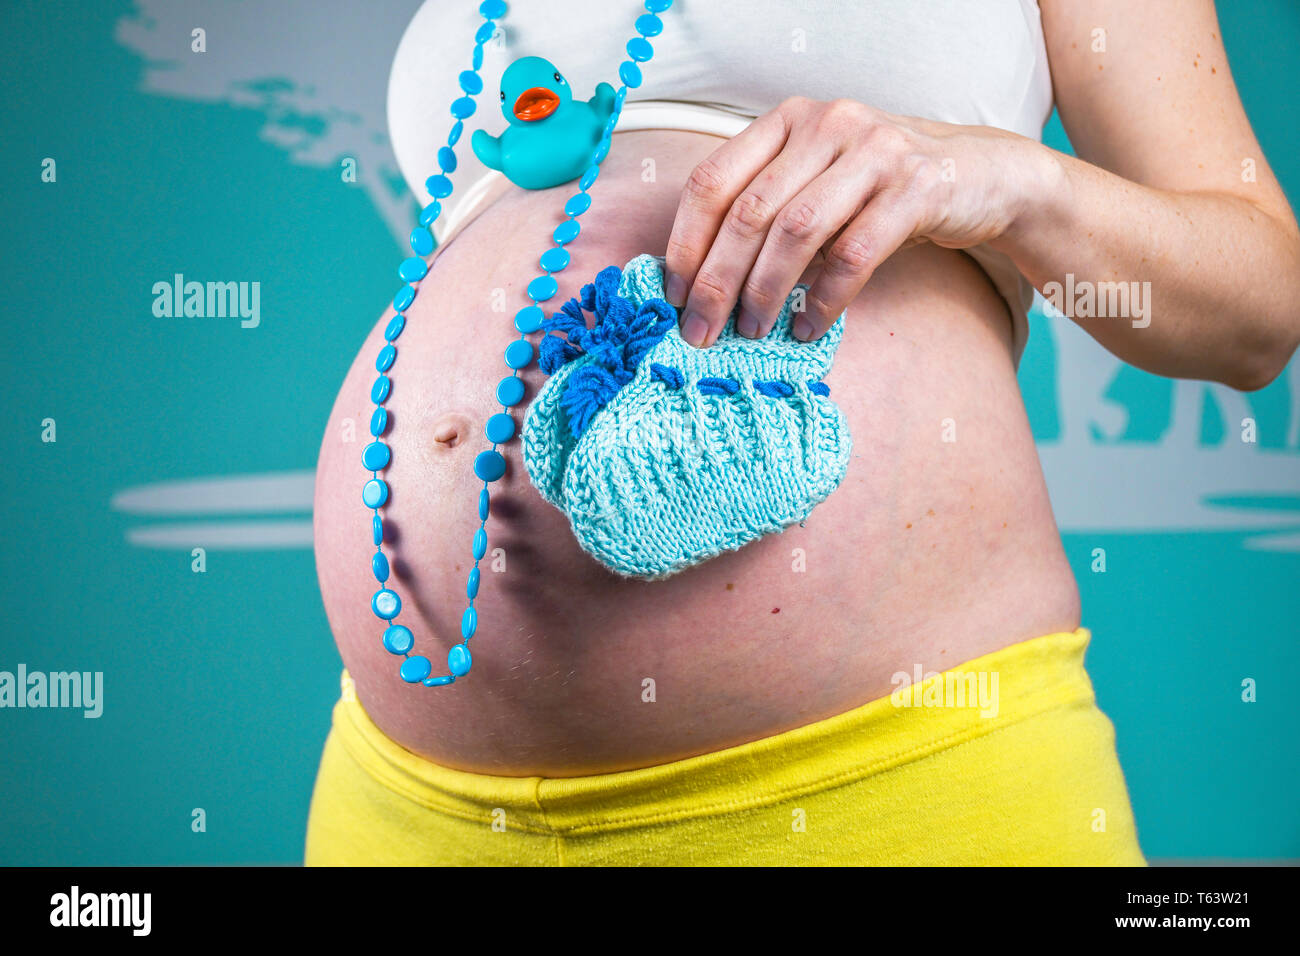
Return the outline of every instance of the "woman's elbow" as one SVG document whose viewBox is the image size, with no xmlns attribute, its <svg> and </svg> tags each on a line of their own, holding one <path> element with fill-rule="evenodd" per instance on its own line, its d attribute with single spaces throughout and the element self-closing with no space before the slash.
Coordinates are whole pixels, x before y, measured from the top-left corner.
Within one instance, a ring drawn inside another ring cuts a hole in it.
<svg viewBox="0 0 1300 956">
<path fill-rule="evenodd" d="M 1300 341 L 1300 313 L 1288 317 L 1282 329 L 1273 335 L 1263 336 L 1249 348 L 1244 350 L 1233 365 L 1221 379 L 1224 384 L 1243 392 L 1258 391 L 1273 383 L 1285 370 L 1292 358 Z"/>
<path fill-rule="evenodd" d="M 1230 377 L 1222 379 L 1223 383 L 1241 391 L 1257 391 L 1270 385 L 1284 372 L 1300 344 L 1300 227 L 1284 201 L 1279 210 L 1256 207 L 1270 217 L 1280 233 L 1276 254 L 1263 259 L 1267 270 L 1280 281 L 1269 282 L 1262 288 L 1257 288 L 1244 331 L 1237 339 L 1236 359 Z"/>
</svg>

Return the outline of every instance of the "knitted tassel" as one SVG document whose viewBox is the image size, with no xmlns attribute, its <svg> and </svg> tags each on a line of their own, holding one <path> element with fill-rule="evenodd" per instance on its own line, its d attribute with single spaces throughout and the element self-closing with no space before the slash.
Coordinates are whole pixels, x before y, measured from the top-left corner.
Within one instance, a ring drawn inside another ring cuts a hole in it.
<svg viewBox="0 0 1300 956">
<path fill-rule="evenodd" d="M 590 356 L 593 361 L 568 377 L 561 402 L 574 437 L 581 437 L 598 411 L 610 402 L 624 386 L 631 382 L 641 361 L 676 323 L 677 312 L 663 299 L 648 300 L 638 306 L 617 293 L 623 271 L 613 265 L 599 272 L 595 281 L 584 286 L 579 297 L 569 299 L 556 314 L 541 323 L 547 334 L 541 339 L 539 365 L 546 374 L 552 375 L 565 364 L 583 355 Z M 583 310 L 593 312 L 596 321 L 592 328 L 587 328 Z M 560 339 L 555 332 L 562 332 L 566 338 Z"/>
</svg>

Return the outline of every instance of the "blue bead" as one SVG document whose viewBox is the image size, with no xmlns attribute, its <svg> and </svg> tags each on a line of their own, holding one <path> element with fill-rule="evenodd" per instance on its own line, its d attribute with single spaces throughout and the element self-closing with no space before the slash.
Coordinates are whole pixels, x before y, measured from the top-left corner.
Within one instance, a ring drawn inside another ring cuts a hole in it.
<svg viewBox="0 0 1300 956">
<path fill-rule="evenodd" d="M 563 248 L 558 246 L 549 249 L 541 255 L 539 262 L 542 268 L 547 271 L 553 273 L 562 271 L 567 267 L 570 261 L 570 253 Z"/>
<path fill-rule="evenodd" d="M 393 301 L 394 310 L 399 313 L 405 311 L 411 304 L 414 300 L 416 291 L 411 285 L 404 285 L 395 295 Z"/>
<path fill-rule="evenodd" d="M 559 288 L 555 279 L 548 275 L 542 275 L 532 280 L 527 287 L 527 294 L 535 301 L 544 301 L 554 296 Z"/>
<path fill-rule="evenodd" d="M 455 682 L 455 677 L 448 675 L 441 675 L 441 676 L 425 678 L 422 683 L 426 686 L 432 687 L 437 686 L 444 686 Z"/>
<path fill-rule="evenodd" d="M 429 227 L 436 219 L 440 215 L 441 209 L 440 202 L 434 201 L 424 207 L 421 212 L 419 218 L 419 222 L 422 226 Z"/>
<path fill-rule="evenodd" d="M 390 653 L 401 656 L 409 652 L 413 646 L 413 634 L 409 629 L 401 625 L 392 625 L 385 630 L 383 637 L 383 644 Z"/>
<path fill-rule="evenodd" d="M 382 507 L 386 503 L 388 496 L 388 486 L 382 479 L 372 478 L 363 485 L 362 496 L 363 502 L 367 507 L 374 508 Z"/>
<path fill-rule="evenodd" d="M 640 69 L 635 62 L 629 60 L 623 62 L 620 66 L 618 71 L 620 80 L 628 87 L 634 89 L 639 87 L 642 82 L 642 74 Z"/>
<path fill-rule="evenodd" d="M 591 196 L 584 192 L 581 192 L 571 197 L 565 204 L 564 209 L 565 214 L 571 217 L 576 218 L 588 210 L 591 204 Z"/>
<path fill-rule="evenodd" d="M 377 441 L 369 444 L 363 449 L 362 461 L 364 466 L 370 471 L 379 471 L 387 467 L 391 458 L 390 448 L 383 442 Z"/>
<path fill-rule="evenodd" d="M 486 521 L 490 512 L 490 496 L 487 488 L 483 488 L 480 492 L 478 506 L 478 512 L 481 521 Z"/>
<path fill-rule="evenodd" d="M 438 164 L 440 169 L 444 174 L 454 172 L 457 167 L 457 158 L 453 149 L 449 146 L 444 146 L 439 148 L 436 155 Z"/>
<path fill-rule="evenodd" d="M 672 4 L 672 0 L 645 0 L 644 6 L 646 10 L 654 14 L 661 13 L 669 9 Z"/>
<path fill-rule="evenodd" d="M 480 42 L 474 47 L 472 55 L 472 65 L 473 69 L 477 70 L 481 68 L 483 63 L 483 44 Z"/>
<path fill-rule="evenodd" d="M 483 0 L 478 9 L 481 16 L 490 20 L 499 19 L 506 13 L 507 7 L 505 0 Z"/>
<path fill-rule="evenodd" d="M 472 95 L 476 95 L 482 91 L 483 87 L 483 82 L 481 77 L 471 69 L 460 73 L 458 79 L 460 87 L 466 94 Z"/>
<path fill-rule="evenodd" d="M 481 44 L 486 43 L 494 34 L 496 29 L 495 24 L 489 22 L 481 25 L 476 32 L 475 37 L 476 43 Z"/>
<path fill-rule="evenodd" d="M 605 135 L 594 150 L 589 160 L 590 163 L 598 164 L 603 161 L 609 150 L 610 146 L 610 137 Z"/>
<path fill-rule="evenodd" d="M 434 239 L 426 227 L 417 227 L 411 231 L 409 242 L 413 252 L 417 255 L 422 256 L 430 255 L 434 248 Z"/>
<path fill-rule="evenodd" d="M 532 361 L 534 354 L 533 346 L 526 339 L 519 339 L 510 343 L 505 350 L 505 362 L 511 369 L 520 369 L 525 367 Z"/>
<path fill-rule="evenodd" d="M 476 458 L 474 464 L 474 472 L 482 480 L 486 482 L 492 482 L 501 478 L 505 471 L 505 461 L 501 454 L 492 450 L 487 450 L 480 453 Z"/>
<path fill-rule="evenodd" d="M 487 542 L 486 530 L 480 527 L 475 533 L 472 543 L 472 552 L 475 560 L 481 560 L 486 552 Z"/>
<path fill-rule="evenodd" d="M 451 128 L 448 135 L 447 145 L 453 147 L 457 144 L 463 133 L 464 125 L 462 121 L 458 120 Z"/>
<path fill-rule="evenodd" d="M 382 407 L 377 407 L 373 412 L 370 424 L 370 430 L 372 435 L 377 437 L 383 434 L 387 427 L 387 410 Z"/>
<path fill-rule="evenodd" d="M 659 35 L 663 29 L 663 22 L 659 17 L 653 14 L 646 14 L 637 18 L 635 22 L 635 28 L 638 33 L 646 37 L 653 37 Z"/>
<path fill-rule="evenodd" d="M 386 401 L 391 389 L 391 380 L 385 375 L 380 374 L 377 378 L 372 386 L 371 395 L 371 399 L 374 404 L 379 405 Z"/>
<path fill-rule="evenodd" d="M 543 311 L 539 306 L 533 305 L 522 308 L 515 316 L 514 323 L 517 330 L 523 334 L 528 334 L 539 330 L 545 317 Z"/>
<path fill-rule="evenodd" d="M 389 343 L 383 347 L 377 356 L 376 361 L 376 370 L 382 372 L 387 371 L 392 365 L 396 357 L 396 348 Z"/>
<path fill-rule="evenodd" d="M 589 190 L 596 180 L 599 173 L 599 167 L 595 165 L 591 165 L 584 173 L 579 182 L 579 186 L 581 190 L 585 191 Z"/>
<path fill-rule="evenodd" d="M 415 655 L 406 659 L 400 667 L 399 672 L 402 679 L 409 683 L 417 683 L 423 680 L 431 674 L 432 668 L 431 662 L 425 656 Z"/>
<path fill-rule="evenodd" d="M 476 631 L 477 623 L 477 613 L 476 609 L 472 607 L 467 607 L 462 617 L 461 628 L 462 637 L 467 640 L 473 637 Z"/>
<path fill-rule="evenodd" d="M 622 87 L 616 92 L 615 99 L 616 109 L 621 109 L 627 94 L 627 87 Z"/>
<path fill-rule="evenodd" d="M 501 444 L 510 440 L 515 435 L 515 421 L 511 415 L 503 412 L 491 416 L 486 423 L 485 430 L 488 440 L 495 444 Z"/>
<path fill-rule="evenodd" d="M 436 174 L 429 177 L 426 181 L 425 185 L 427 190 L 434 198 L 439 199 L 449 196 L 453 190 L 451 182 L 448 177 L 442 174 Z"/>
<path fill-rule="evenodd" d="M 470 572 L 467 581 L 466 589 L 467 597 L 472 600 L 477 596 L 480 582 L 480 571 L 478 567 L 473 567 Z"/>
<path fill-rule="evenodd" d="M 396 340 L 401 334 L 404 328 L 406 321 L 405 316 L 399 313 L 390 321 L 385 331 L 385 339 L 390 342 Z"/>
<path fill-rule="evenodd" d="M 640 62 L 645 62 L 650 60 L 654 53 L 653 48 L 649 41 L 642 37 L 635 37 L 628 41 L 626 48 L 629 55 L 633 60 Z"/>
<path fill-rule="evenodd" d="M 372 536 L 373 542 L 377 547 L 381 545 L 383 540 L 383 525 L 382 518 L 378 515 L 374 515 L 372 525 Z"/>
<path fill-rule="evenodd" d="M 372 558 L 372 571 L 379 582 L 382 583 L 386 582 L 390 573 L 389 563 L 385 555 L 380 551 L 376 551 Z"/>
<path fill-rule="evenodd" d="M 516 376 L 508 376 L 499 383 L 496 392 L 496 397 L 502 406 L 509 407 L 516 405 L 522 400 L 525 390 L 524 382 Z"/>
<path fill-rule="evenodd" d="M 427 274 L 428 267 L 424 260 L 416 255 L 404 260 L 399 267 L 399 277 L 408 283 L 420 280 Z"/>
<path fill-rule="evenodd" d="M 453 101 L 451 108 L 452 115 L 458 119 L 462 120 L 472 116 L 475 111 L 476 107 L 474 100 L 468 97 L 462 97 Z"/>
<path fill-rule="evenodd" d="M 448 654 L 448 668 L 454 676 L 462 676 L 468 673 L 472 665 L 472 657 L 467 647 L 463 644 L 459 644 L 452 647 Z"/>
<path fill-rule="evenodd" d="M 575 219 L 569 219 L 557 226 L 553 233 L 553 238 L 555 242 L 562 244 L 566 244 L 576 239 L 580 232 L 581 226 Z"/>
<path fill-rule="evenodd" d="M 372 598 L 372 609 L 379 618 L 386 620 L 391 620 L 399 615 L 401 607 L 401 599 L 394 591 L 382 587 Z"/>
</svg>

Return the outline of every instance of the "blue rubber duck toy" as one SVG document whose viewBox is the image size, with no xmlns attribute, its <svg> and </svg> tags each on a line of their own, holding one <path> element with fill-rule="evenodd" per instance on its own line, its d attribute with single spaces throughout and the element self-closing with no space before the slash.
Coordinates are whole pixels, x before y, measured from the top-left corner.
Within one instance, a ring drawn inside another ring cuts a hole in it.
<svg viewBox="0 0 1300 956">
<path fill-rule="evenodd" d="M 510 126 L 498 137 L 477 129 L 470 140 L 474 154 L 488 167 L 500 171 L 515 184 L 525 189 L 546 189 L 579 178 L 591 163 L 592 151 L 600 141 L 615 102 L 614 89 L 607 83 L 599 83 L 592 98 L 585 102 L 575 101 L 569 84 L 551 62 L 541 57 L 529 56 L 518 59 L 507 68 L 502 77 L 500 95 L 502 110 Z"/>
</svg>

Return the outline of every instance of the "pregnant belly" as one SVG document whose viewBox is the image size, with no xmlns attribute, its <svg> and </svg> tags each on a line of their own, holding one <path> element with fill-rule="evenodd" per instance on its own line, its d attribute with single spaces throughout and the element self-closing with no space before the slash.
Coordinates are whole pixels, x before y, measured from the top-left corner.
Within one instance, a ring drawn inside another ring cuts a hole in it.
<svg viewBox="0 0 1300 956">
<path fill-rule="evenodd" d="M 891 257 L 850 307 L 842 344 L 826 382 L 849 423 L 855 446 L 844 482 L 804 523 L 655 583 L 627 580 L 606 571 L 578 547 L 565 518 L 534 491 L 514 441 L 505 451 L 508 471 L 495 487 L 471 675 L 446 688 L 405 685 L 379 639 L 384 625 L 370 612 L 370 518 L 358 495 L 366 474 L 346 419 L 364 436 L 376 355 L 390 311 L 374 327 L 340 389 L 323 441 L 317 473 L 315 543 L 319 579 L 331 629 L 363 705 L 379 727 L 403 747 L 447 766 L 497 774 L 563 776 L 645 766 L 735 745 L 845 711 L 891 691 L 896 672 L 938 671 L 1011 643 L 1078 625 L 1078 596 L 1054 523 L 1012 366 L 1009 315 L 983 273 L 964 254 L 921 244 Z M 392 375 L 389 552 L 406 624 L 439 673 L 446 650 L 458 641 L 479 484 L 472 474 L 473 457 L 486 446 L 483 434 L 516 312 L 569 189 L 523 192 L 510 187 L 441 251 L 412 308 Z M 719 141 L 696 133 L 637 132 L 617 135 L 554 306 L 606 266 L 664 250 L 683 181 Z M 529 401 L 545 379 L 535 366 L 524 374 Z"/>
</svg>

